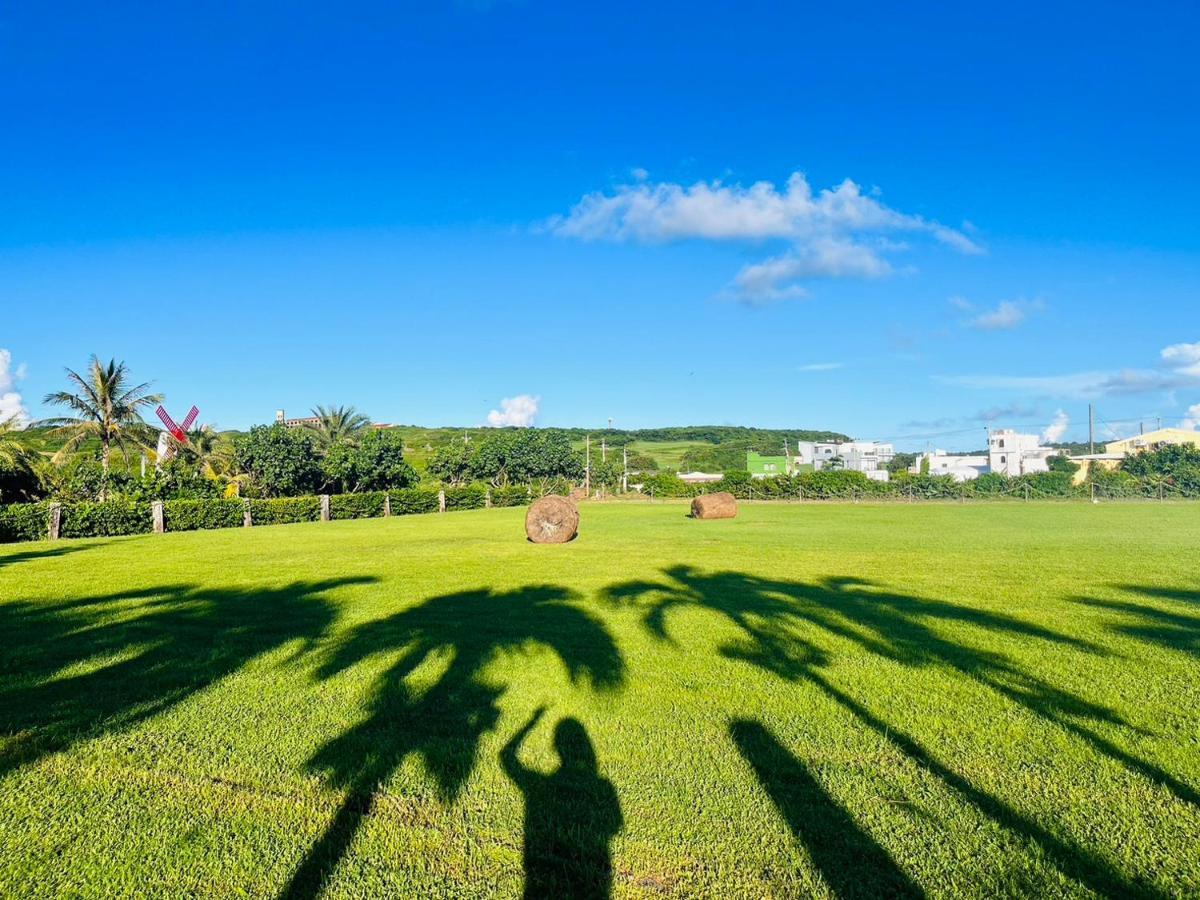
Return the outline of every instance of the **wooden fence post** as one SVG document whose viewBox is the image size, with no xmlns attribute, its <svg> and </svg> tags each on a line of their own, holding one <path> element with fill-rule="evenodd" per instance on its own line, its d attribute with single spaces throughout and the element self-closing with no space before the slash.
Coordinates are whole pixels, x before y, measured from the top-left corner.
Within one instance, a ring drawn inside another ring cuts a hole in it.
<svg viewBox="0 0 1200 900">
<path fill-rule="evenodd" d="M 252 518 L 251 505 L 249 500 L 244 500 L 243 522 L 243 527 L 252 527 Z"/>
<path fill-rule="evenodd" d="M 49 510 L 48 527 L 48 540 L 58 540 L 60 536 L 62 508 L 60 503 L 51 503 Z"/>
<path fill-rule="evenodd" d="M 442 513 L 446 512 L 446 499 L 444 490 L 439 490 L 438 495 L 438 512 Z"/>
<path fill-rule="evenodd" d="M 327 522 L 331 520 L 330 509 L 330 495 L 323 494 L 319 496 L 320 502 L 320 521 Z"/>
<path fill-rule="evenodd" d="M 162 500 L 157 500 L 152 502 L 153 529 L 154 533 L 161 534 L 165 532 L 164 511 L 164 505 Z"/>
</svg>

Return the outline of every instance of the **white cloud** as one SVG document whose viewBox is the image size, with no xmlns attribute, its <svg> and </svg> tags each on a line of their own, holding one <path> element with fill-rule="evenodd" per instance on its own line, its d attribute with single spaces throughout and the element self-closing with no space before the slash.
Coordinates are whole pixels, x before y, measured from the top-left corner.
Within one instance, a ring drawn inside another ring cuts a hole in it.
<svg viewBox="0 0 1200 900">
<path fill-rule="evenodd" d="M 899 252 L 903 245 L 878 239 L 885 235 L 904 232 L 924 234 L 963 253 L 982 253 L 982 248 L 965 234 L 922 217 L 893 210 L 849 180 L 814 194 L 803 173 L 792 173 L 783 189 L 763 180 L 748 186 L 703 181 L 689 186 L 672 183 L 651 183 L 640 178 L 633 184 L 619 185 L 612 193 L 594 192 L 586 195 L 564 216 L 551 217 L 542 227 L 559 236 L 589 241 L 602 240 L 653 243 L 677 240 L 742 241 L 787 240 L 793 245 L 787 253 L 743 268 L 732 284 L 734 296 L 752 304 L 806 295 L 799 281 L 819 277 L 879 277 L 892 271 L 882 252 Z"/>
<path fill-rule="evenodd" d="M 1200 402 L 1189 407 L 1187 411 L 1187 416 L 1180 422 L 1180 427 L 1186 430 L 1200 430 Z"/>
<path fill-rule="evenodd" d="M 814 372 L 829 371 L 843 368 L 845 364 L 840 362 L 828 362 L 824 363 L 811 363 L 799 366 L 797 371 L 804 372 Z"/>
<path fill-rule="evenodd" d="M 9 350 L 0 348 L 0 423 L 14 417 L 21 426 L 29 422 L 28 410 L 23 405 L 22 395 L 14 389 L 16 382 L 24 378 L 26 370 L 25 364 L 18 365 L 15 371 L 12 367 L 12 357 Z"/>
<path fill-rule="evenodd" d="M 1168 346 L 1161 351 L 1161 357 L 1168 366 L 1184 375 L 1200 378 L 1200 342 L 1195 343 L 1180 343 Z"/>
<path fill-rule="evenodd" d="M 1070 423 L 1068 414 L 1064 410 L 1059 409 L 1055 414 L 1053 419 L 1043 432 L 1041 437 L 1042 441 L 1048 444 L 1060 442 L 1063 437 L 1066 433 Z"/>
<path fill-rule="evenodd" d="M 1026 317 L 1026 313 L 1023 308 L 1011 301 L 1003 301 L 994 309 L 983 312 L 968 321 L 968 326 L 979 330 L 1005 330 L 1014 328 L 1023 322 Z"/>
<path fill-rule="evenodd" d="M 529 427 L 534 424 L 539 410 L 540 402 L 540 397 L 524 394 L 502 399 L 499 410 L 491 410 L 487 417 L 488 425 L 495 427 L 515 426 L 520 427 Z"/>
</svg>

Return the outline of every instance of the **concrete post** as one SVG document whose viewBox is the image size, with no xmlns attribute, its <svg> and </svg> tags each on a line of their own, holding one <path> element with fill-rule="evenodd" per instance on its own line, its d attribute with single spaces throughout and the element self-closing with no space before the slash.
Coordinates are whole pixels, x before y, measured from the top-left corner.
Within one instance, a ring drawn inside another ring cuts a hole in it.
<svg viewBox="0 0 1200 900">
<path fill-rule="evenodd" d="M 492 508 L 492 497 L 491 492 L 489 487 L 485 494 L 485 508 L 489 509 Z"/>
<path fill-rule="evenodd" d="M 391 515 L 390 493 L 385 493 L 385 498 L 383 510 L 383 517 L 390 517 Z"/>
<path fill-rule="evenodd" d="M 322 494 L 320 497 L 320 520 L 323 522 L 327 522 L 331 520 L 330 509 L 330 495 Z"/>
<path fill-rule="evenodd" d="M 157 500 L 152 502 L 153 529 L 154 533 L 161 534 L 165 532 L 164 509 L 163 501 Z"/>
<path fill-rule="evenodd" d="M 244 503 L 243 522 L 243 527 L 252 527 L 252 516 L 250 503 L 247 499 Z"/>
<path fill-rule="evenodd" d="M 47 536 L 49 540 L 58 540 L 60 536 L 62 507 L 60 503 L 52 503 L 49 508 L 48 527 L 48 532 Z"/>
<path fill-rule="evenodd" d="M 438 512 L 442 513 L 446 512 L 446 505 L 445 490 L 439 490 L 438 495 Z"/>
</svg>

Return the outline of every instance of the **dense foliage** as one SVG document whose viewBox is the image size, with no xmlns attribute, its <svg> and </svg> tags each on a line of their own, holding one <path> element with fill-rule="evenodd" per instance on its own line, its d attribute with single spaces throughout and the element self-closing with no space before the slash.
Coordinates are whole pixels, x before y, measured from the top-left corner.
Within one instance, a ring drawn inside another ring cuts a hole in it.
<svg viewBox="0 0 1200 900">
<path fill-rule="evenodd" d="M 249 475 L 252 487 L 251 492 L 263 497 L 283 497 L 314 493 L 322 486 L 324 479 L 320 461 L 312 440 L 306 431 L 276 424 L 268 426 L 254 426 L 247 434 L 239 436 L 235 441 L 236 462 L 240 469 Z"/>
<path fill-rule="evenodd" d="M 377 429 L 369 431 L 356 441 L 340 440 L 330 445 L 322 462 L 322 468 L 327 486 L 342 493 L 354 493 L 364 491 L 378 491 L 415 485 L 420 480 L 417 472 L 404 458 L 402 435 L 397 432 Z"/>
</svg>

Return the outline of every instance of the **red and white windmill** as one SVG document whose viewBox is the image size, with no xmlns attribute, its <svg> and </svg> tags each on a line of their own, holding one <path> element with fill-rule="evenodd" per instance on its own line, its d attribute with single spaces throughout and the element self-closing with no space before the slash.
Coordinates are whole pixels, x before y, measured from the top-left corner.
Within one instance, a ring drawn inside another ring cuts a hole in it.
<svg viewBox="0 0 1200 900">
<path fill-rule="evenodd" d="M 181 445 L 185 443 L 187 438 L 187 433 L 195 423 L 199 415 L 199 409 L 193 405 L 180 423 L 176 424 L 171 418 L 163 406 L 159 405 L 156 410 L 156 414 L 165 426 L 165 430 L 160 433 L 157 451 L 158 462 L 160 463 L 170 459 Z"/>
</svg>

